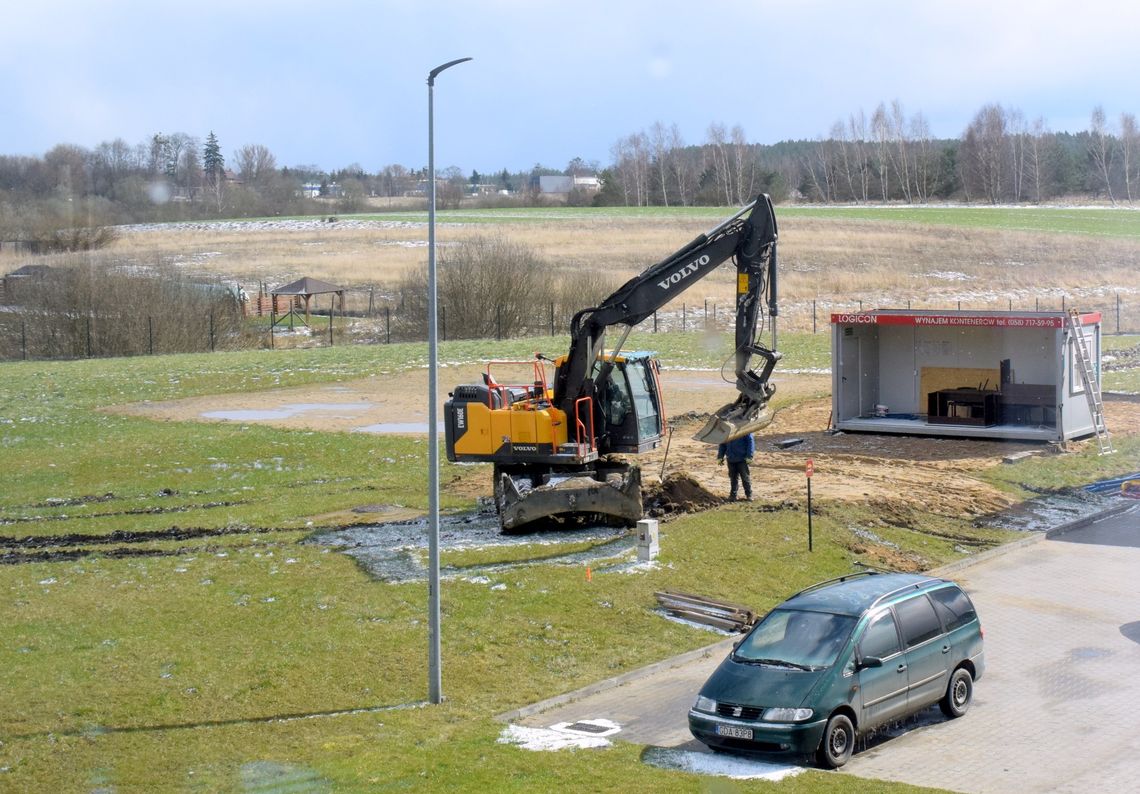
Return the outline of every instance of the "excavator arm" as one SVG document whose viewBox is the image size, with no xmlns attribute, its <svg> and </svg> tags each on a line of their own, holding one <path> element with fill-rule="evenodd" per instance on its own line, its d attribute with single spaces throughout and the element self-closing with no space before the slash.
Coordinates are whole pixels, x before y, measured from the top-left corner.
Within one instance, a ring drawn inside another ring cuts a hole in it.
<svg viewBox="0 0 1140 794">
<path fill-rule="evenodd" d="M 763 299 L 767 296 L 769 316 L 777 316 L 776 265 L 777 226 L 770 198 L 764 193 L 730 218 L 624 284 L 597 306 L 577 312 L 571 323 L 571 348 L 554 381 L 554 404 L 573 416 L 576 402 L 585 397 L 593 398 L 608 376 L 609 368 L 605 366 L 593 377 L 594 363 L 604 348 L 607 329 L 614 325 L 627 325 L 625 333 L 731 258 L 735 260 L 737 270 L 735 375 L 738 398 L 715 413 L 696 438 L 714 445 L 760 428 L 768 421 L 763 411 L 775 388 L 768 381 L 780 354 L 758 344 L 758 320 Z M 764 359 L 759 373 L 750 368 L 754 355 Z"/>
</svg>

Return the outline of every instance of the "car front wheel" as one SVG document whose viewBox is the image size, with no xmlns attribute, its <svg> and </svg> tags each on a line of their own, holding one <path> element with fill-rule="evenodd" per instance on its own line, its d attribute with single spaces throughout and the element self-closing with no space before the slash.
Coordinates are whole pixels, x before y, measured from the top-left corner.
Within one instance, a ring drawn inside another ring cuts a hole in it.
<svg viewBox="0 0 1140 794">
<path fill-rule="evenodd" d="M 940 703 L 941 709 L 946 716 L 956 718 L 965 714 L 971 705 L 973 689 L 973 678 L 969 671 L 963 667 L 955 670 L 949 682 L 946 694 Z"/>
<path fill-rule="evenodd" d="M 850 758 L 854 749 L 855 737 L 855 731 L 852 722 L 846 715 L 840 713 L 834 715 L 828 720 L 820 747 L 817 752 L 817 760 L 820 765 L 826 768 L 833 769 L 843 766 Z"/>
</svg>

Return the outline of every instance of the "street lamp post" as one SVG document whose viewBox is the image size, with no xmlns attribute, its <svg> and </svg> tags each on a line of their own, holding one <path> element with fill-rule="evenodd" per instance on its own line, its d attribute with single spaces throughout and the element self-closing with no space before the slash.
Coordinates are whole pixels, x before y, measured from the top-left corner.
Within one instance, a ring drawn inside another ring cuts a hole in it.
<svg viewBox="0 0 1140 794">
<path fill-rule="evenodd" d="M 436 191 L 434 158 L 434 144 L 433 93 L 435 78 L 446 69 L 472 59 L 462 58 L 441 65 L 428 72 L 428 172 L 429 194 L 429 260 L 428 283 L 429 385 L 428 425 L 429 447 L 429 680 L 429 701 L 434 704 L 442 703 L 441 660 L 439 549 L 439 461 L 438 438 L 438 382 L 437 378 L 438 358 L 437 301 L 435 226 Z"/>
</svg>

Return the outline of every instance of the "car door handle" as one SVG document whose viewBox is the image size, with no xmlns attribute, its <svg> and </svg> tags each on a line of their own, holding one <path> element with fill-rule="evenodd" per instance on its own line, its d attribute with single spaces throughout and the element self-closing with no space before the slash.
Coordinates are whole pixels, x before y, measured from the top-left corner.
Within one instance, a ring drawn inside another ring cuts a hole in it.
<svg viewBox="0 0 1140 794">
<path fill-rule="evenodd" d="M 949 653 L 951 649 L 949 645 L 946 645 L 942 647 L 942 653 L 944 654 Z"/>
<path fill-rule="evenodd" d="M 897 673 L 902 673 L 906 671 L 907 669 L 907 665 L 905 664 L 899 664 L 897 668 Z"/>
</svg>

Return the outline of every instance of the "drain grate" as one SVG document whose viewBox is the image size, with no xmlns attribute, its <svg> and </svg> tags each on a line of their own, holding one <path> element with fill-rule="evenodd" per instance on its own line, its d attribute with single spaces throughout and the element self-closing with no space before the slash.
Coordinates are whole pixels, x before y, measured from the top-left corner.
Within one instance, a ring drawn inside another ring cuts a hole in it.
<svg viewBox="0 0 1140 794">
<path fill-rule="evenodd" d="M 610 732 L 614 729 L 612 725 L 601 725 L 589 722 L 576 722 L 566 726 L 562 730 L 588 733 L 595 734 L 600 734 Z"/>
</svg>

